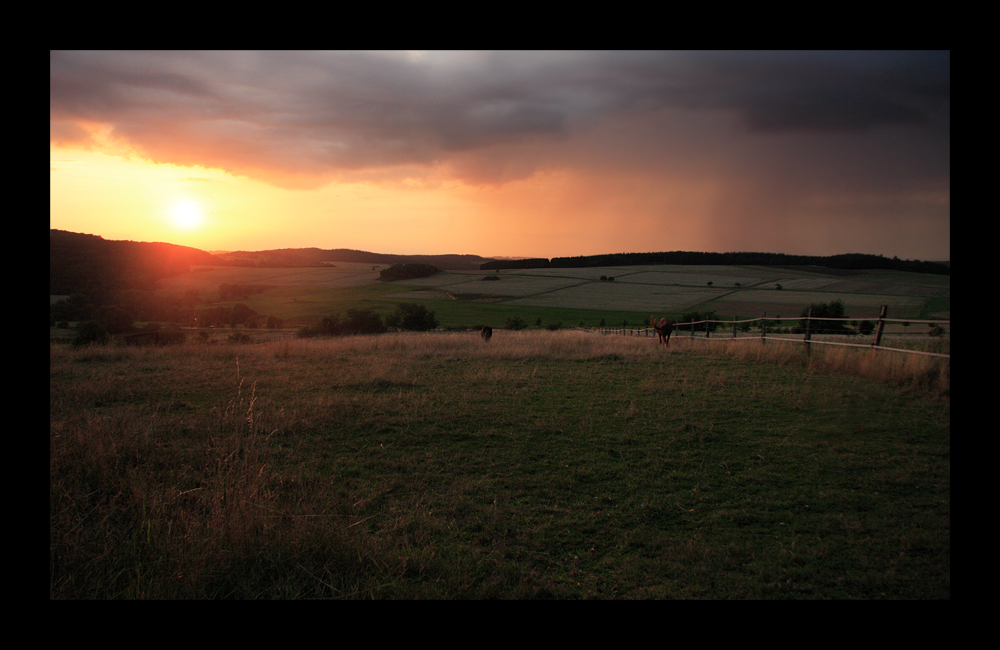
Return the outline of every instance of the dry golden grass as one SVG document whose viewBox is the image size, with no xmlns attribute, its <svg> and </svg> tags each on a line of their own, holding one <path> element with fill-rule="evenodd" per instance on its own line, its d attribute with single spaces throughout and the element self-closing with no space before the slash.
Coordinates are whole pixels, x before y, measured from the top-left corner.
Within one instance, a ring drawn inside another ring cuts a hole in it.
<svg viewBox="0 0 1000 650">
<path fill-rule="evenodd" d="M 950 395 L 950 359 L 890 350 L 877 350 L 812 344 L 808 353 L 803 344 L 771 341 L 764 345 L 754 340 L 740 341 L 690 342 L 704 347 L 713 346 L 703 352 L 722 354 L 746 361 L 781 365 L 790 364 L 803 365 L 817 371 L 851 375 L 876 380 L 887 384 L 945 397 Z"/>
</svg>

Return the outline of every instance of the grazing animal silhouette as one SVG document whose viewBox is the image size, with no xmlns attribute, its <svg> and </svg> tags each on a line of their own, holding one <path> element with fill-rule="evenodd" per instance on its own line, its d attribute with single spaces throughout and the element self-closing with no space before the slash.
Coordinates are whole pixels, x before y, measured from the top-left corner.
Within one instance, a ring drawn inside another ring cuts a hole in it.
<svg viewBox="0 0 1000 650">
<path fill-rule="evenodd" d="M 669 343 L 670 336 L 674 326 L 674 322 L 667 319 L 663 318 L 657 323 L 654 317 L 651 314 L 651 321 L 655 330 L 659 336 L 659 340 L 661 344 L 668 345 Z"/>
<path fill-rule="evenodd" d="M 481 336 L 484 341 L 488 342 L 491 338 L 493 330 L 490 326 L 484 326 L 481 332 Z"/>
</svg>

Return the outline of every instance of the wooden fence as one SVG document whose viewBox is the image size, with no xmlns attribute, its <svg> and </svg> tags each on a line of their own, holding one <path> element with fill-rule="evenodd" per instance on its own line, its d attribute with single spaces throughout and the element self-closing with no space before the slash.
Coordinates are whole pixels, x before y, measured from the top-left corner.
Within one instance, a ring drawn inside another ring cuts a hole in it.
<svg viewBox="0 0 1000 650">
<path fill-rule="evenodd" d="M 862 319 L 852 318 L 811 317 L 811 309 L 807 316 L 794 319 L 807 322 L 802 338 L 789 338 L 785 336 L 767 335 L 767 321 L 784 321 L 793 319 L 767 317 L 765 312 L 758 318 L 739 320 L 737 315 L 731 320 L 705 320 L 675 323 L 673 337 L 682 336 L 705 341 L 719 340 L 724 341 L 760 341 L 763 345 L 769 340 L 803 343 L 808 351 L 811 344 L 832 345 L 894 351 L 913 354 L 950 358 L 950 354 L 921 351 L 882 345 L 882 341 L 885 323 L 893 322 L 915 324 L 950 325 L 950 320 L 930 320 L 894 319 L 886 317 L 887 307 L 883 305 L 878 318 L 874 325 L 871 343 L 867 344 L 820 340 L 812 338 L 811 326 L 814 321 L 856 321 Z M 657 337 L 655 330 L 648 326 L 641 328 L 630 328 L 624 326 L 620 328 L 602 328 L 596 331 L 602 334 L 611 335 Z M 758 323 L 759 333 L 739 336 L 740 325 Z M 713 333 L 708 325 L 712 323 L 732 327 L 730 336 Z M 700 325 L 704 325 L 704 331 L 696 335 L 696 328 Z"/>
</svg>

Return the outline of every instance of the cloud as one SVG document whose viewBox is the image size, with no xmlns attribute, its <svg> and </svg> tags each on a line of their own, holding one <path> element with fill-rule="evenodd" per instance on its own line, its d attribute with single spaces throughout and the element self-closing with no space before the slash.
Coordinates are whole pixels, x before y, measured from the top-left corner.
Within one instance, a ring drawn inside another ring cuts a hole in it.
<svg viewBox="0 0 1000 650">
<path fill-rule="evenodd" d="M 438 175 L 444 170 L 467 183 L 498 185 L 525 179 L 542 170 L 587 166 L 614 174 L 616 170 L 769 174 L 789 174 L 804 183 L 846 181 L 852 165 L 868 171 L 865 155 L 895 165 L 924 168 L 917 175 L 947 178 L 951 56 L 946 52 L 57 52 L 50 53 L 50 140 L 57 145 L 96 146 L 95 125 L 101 125 L 103 137 L 154 161 L 219 168 L 284 187 L 315 188 L 335 179 L 377 177 L 392 168 L 421 168 Z M 919 161 L 906 160 L 895 152 L 920 153 Z"/>
<path fill-rule="evenodd" d="M 950 55 L 946 52 L 753 52 L 749 53 L 710 53 L 695 55 L 690 64 L 696 80 L 688 86 L 682 102 L 690 107 L 715 107 L 734 110 L 747 130 L 763 132 L 813 131 L 820 132 L 857 132 L 885 126 L 922 124 L 930 121 L 936 112 L 946 108 L 950 97 Z"/>
</svg>

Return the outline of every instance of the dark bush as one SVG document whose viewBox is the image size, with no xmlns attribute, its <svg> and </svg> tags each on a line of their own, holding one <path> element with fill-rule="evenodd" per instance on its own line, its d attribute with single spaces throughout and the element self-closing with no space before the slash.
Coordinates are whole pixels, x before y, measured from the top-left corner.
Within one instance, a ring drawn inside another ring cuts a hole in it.
<svg viewBox="0 0 1000 650">
<path fill-rule="evenodd" d="M 346 314 L 346 319 L 343 324 L 343 330 L 345 334 L 372 334 L 385 332 L 386 328 L 379 314 L 371 310 L 349 309 Z"/>
<path fill-rule="evenodd" d="M 392 281 L 428 277 L 439 272 L 439 269 L 429 264 L 421 264 L 397 264 L 381 271 L 379 281 Z"/>
<path fill-rule="evenodd" d="M 815 320 L 819 319 L 835 319 L 846 318 L 844 306 L 841 300 L 835 300 L 829 303 L 812 303 L 807 309 L 803 309 L 800 313 L 800 317 L 808 317 L 810 309 L 813 320 L 810 326 L 811 333 L 820 334 L 834 334 L 845 335 L 852 334 L 853 330 L 846 325 L 844 321 L 832 320 Z M 801 328 L 805 329 L 807 321 L 802 319 L 799 324 Z"/>
<path fill-rule="evenodd" d="M 258 315 L 258 313 L 244 304 L 240 303 L 235 305 L 232 309 L 229 323 L 232 325 L 248 324 L 252 318 Z"/>
<path fill-rule="evenodd" d="M 522 330 L 526 328 L 526 324 L 524 320 L 519 316 L 515 316 L 507 319 L 506 324 L 506 329 L 513 330 Z"/>
<path fill-rule="evenodd" d="M 425 306 L 411 303 L 403 303 L 397 306 L 397 311 L 388 316 L 385 321 L 385 326 L 410 331 L 426 331 L 436 329 L 438 325 L 434 312 L 428 311 Z"/>
<path fill-rule="evenodd" d="M 89 344 L 106 343 L 110 338 L 107 330 L 95 321 L 85 321 L 78 324 L 76 328 L 76 335 L 72 343 L 76 347 Z"/>
<path fill-rule="evenodd" d="M 343 321 L 337 315 L 322 319 L 317 325 L 301 327 L 296 335 L 301 338 L 305 337 L 318 336 L 366 334 L 372 334 L 385 332 L 387 328 L 383 323 L 381 316 L 372 310 L 349 309 Z"/>
</svg>

